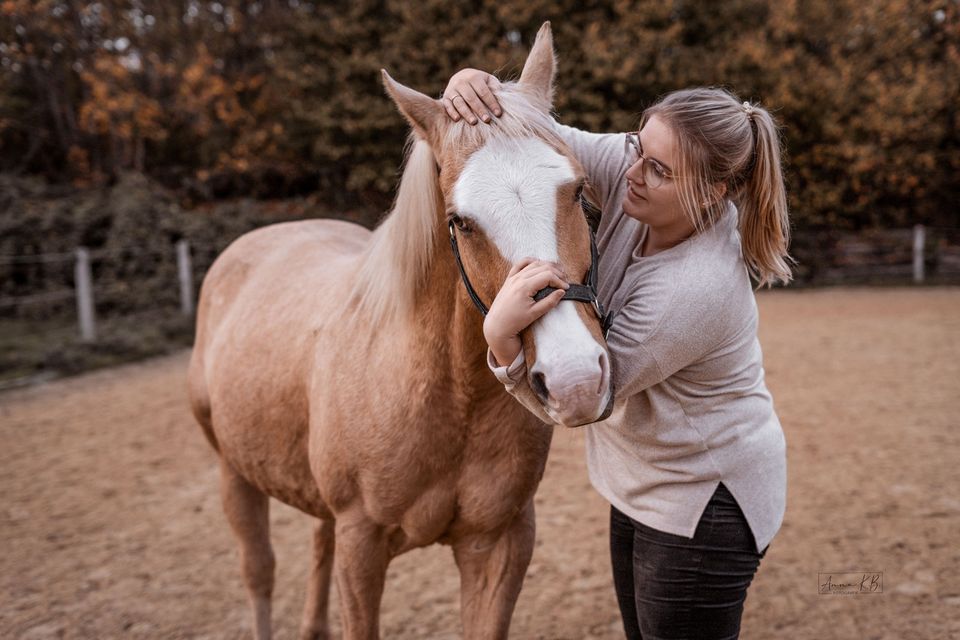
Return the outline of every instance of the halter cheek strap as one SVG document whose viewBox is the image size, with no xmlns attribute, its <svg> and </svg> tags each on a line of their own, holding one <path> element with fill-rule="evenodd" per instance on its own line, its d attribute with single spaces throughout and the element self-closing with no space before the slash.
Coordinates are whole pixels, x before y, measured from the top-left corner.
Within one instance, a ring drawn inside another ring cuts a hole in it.
<svg viewBox="0 0 960 640">
<path fill-rule="evenodd" d="M 460 255 L 457 242 L 454 223 L 451 221 L 448 226 L 450 235 L 450 239 L 453 252 L 461 277 L 463 283 L 471 300 L 485 318 L 489 310 L 481 300 L 472 286 L 466 273 Z"/>
</svg>

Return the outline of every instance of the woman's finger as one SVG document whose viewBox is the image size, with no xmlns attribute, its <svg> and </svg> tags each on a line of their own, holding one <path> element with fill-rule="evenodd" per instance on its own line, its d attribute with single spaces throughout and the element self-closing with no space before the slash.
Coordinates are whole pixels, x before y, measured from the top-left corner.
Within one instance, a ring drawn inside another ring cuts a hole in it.
<svg viewBox="0 0 960 640">
<path fill-rule="evenodd" d="M 537 261 L 537 259 L 533 257 L 527 256 L 513 264 L 508 274 L 508 278 L 515 275 L 530 264 Z"/>
<path fill-rule="evenodd" d="M 521 282 L 527 279 L 532 275 L 546 269 L 554 268 L 551 263 L 534 258 L 524 258 L 523 260 L 515 264 L 508 278 Z"/>
<path fill-rule="evenodd" d="M 526 291 L 532 286 L 531 283 L 544 273 L 552 273 L 550 267 L 546 265 L 527 265 L 529 266 L 511 278 L 511 283 L 518 288 Z"/>
<path fill-rule="evenodd" d="M 545 314 L 559 304 L 563 298 L 563 291 L 559 290 L 554 292 L 532 305 L 529 310 L 530 318 L 531 323 Z"/>
<path fill-rule="evenodd" d="M 564 281 L 552 271 L 540 272 L 524 281 L 525 293 L 531 297 L 537 292 L 547 286 L 551 286 L 560 289 L 565 290 L 569 288 L 569 284 Z"/>
<path fill-rule="evenodd" d="M 560 280 L 565 280 L 565 273 L 561 270 L 549 263 L 539 265 L 531 266 L 517 275 L 517 278 L 528 284 L 531 280 L 541 278 L 544 274 L 548 274 Z"/>
<path fill-rule="evenodd" d="M 552 268 L 556 270 L 561 273 L 565 272 L 562 267 L 562 266 L 557 263 L 551 261 L 534 258 L 530 258 L 530 262 L 527 268 L 532 269 L 542 267 L 547 267 Z"/>
<path fill-rule="evenodd" d="M 478 121 L 474 111 L 461 92 L 451 96 L 451 103 L 460 115 L 472 125 L 477 123 Z"/>
<path fill-rule="evenodd" d="M 465 99 L 468 106 L 474 115 L 475 118 L 478 117 L 484 120 L 484 122 L 489 122 L 491 118 L 490 114 L 483 102 L 477 94 L 477 92 L 473 85 L 468 85 L 469 88 L 465 88 L 461 95 Z M 474 124 L 473 120 L 470 124 Z"/>
<path fill-rule="evenodd" d="M 462 118 L 452 103 L 451 99 L 446 95 L 440 100 L 448 116 L 454 121 L 458 121 Z"/>
<path fill-rule="evenodd" d="M 461 116 L 453 105 L 451 99 L 445 96 L 440 100 L 448 116 L 455 122 L 460 120 Z"/>
<path fill-rule="evenodd" d="M 488 111 L 499 117 L 502 113 L 499 103 L 494 95 L 485 79 L 478 79 L 472 85 L 473 90 Z M 485 122 L 489 122 L 489 116 L 485 116 Z"/>
</svg>

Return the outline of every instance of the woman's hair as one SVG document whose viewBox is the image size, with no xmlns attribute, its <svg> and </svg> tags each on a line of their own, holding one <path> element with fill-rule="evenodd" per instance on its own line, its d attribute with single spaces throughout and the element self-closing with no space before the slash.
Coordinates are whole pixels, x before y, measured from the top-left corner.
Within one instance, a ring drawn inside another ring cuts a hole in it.
<svg viewBox="0 0 960 640">
<path fill-rule="evenodd" d="M 728 196 L 739 208 L 739 227 L 743 257 L 750 273 L 763 286 L 777 282 L 788 283 L 792 278 L 788 248 L 790 231 L 785 189 L 781 165 L 781 143 L 777 124 L 765 108 L 738 99 L 726 90 L 714 88 L 694 88 L 669 93 L 643 112 L 641 128 L 654 114 L 671 128 L 677 138 L 679 150 L 678 166 L 674 167 L 681 204 L 697 230 L 703 230 L 713 224 L 723 213 Z M 726 194 L 716 192 L 717 183 L 726 185 Z"/>
</svg>

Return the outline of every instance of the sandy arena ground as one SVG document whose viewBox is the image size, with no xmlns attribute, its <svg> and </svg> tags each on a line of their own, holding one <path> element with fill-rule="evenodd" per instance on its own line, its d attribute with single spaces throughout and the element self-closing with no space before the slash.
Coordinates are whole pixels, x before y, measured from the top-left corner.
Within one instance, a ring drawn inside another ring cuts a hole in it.
<svg viewBox="0 0 960 640">
<path fill-rule="evenodd" d="M 960 288 L 844 289 L 760 293 L 761 333 L 768 379 L 788 442 L 789 493 L 786 519 L 749 590 L 742 639 L 960 639 Z M 0 394 L 0 638 L 249 638 L 250 622 L 233 539 L 219 508 L 216 459 L 187 410 L 184 379 L 187 353 Z M 622 638 L 606 554 L 608 506 L 590 488 L 583 462 L 582 431 L 559 431 L 539 494 L 537 548 L 513 619 L 512 638 Z M 448 548 L 436 546 L 404 555 L 392 563 L 382 610 L 382 630 L 385 638 L 459 638 L 458 575 Z M 309 519 L 276 502 L 271 516 L 278 567 L 273 619 L 278 638 L 295 638 L 306 577 Z M 882 595 L 818 595 L 818 572 L 884 572 Z M 337 595 L 333 596 L 332 620 L 338 633 Z"/>
</svg>

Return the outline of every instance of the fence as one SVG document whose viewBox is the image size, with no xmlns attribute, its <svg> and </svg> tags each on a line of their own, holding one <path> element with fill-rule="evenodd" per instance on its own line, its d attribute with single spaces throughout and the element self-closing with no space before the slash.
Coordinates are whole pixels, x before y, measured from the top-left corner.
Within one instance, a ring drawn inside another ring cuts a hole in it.
<svg viewBox="0 0 960 640">
<path fill-rule="evenodd" d="M 0 264 L 12 265 L 17 264 L 41 264 L 74 262 L 74 288 L 64 289 L 23 296 L 0 298 L 0 309 L 17 308 L 22 306 L 60 301 L 75 298 L 80 339 L 85 342 L 95 342 L 97 338 L 97 330 L 94 283 L 91 267 L 91 261 L 104 259 L 123 250 L 99 251 L 92 251 L 85 247 L 79 247 L 72 253 L 53 253 L 32 255 L 0 256 Z M 181 314 L 192 316 L 194 309 L 194 293 L 193 272 L 190 243 L 186 240 L 179 240 L 175 245 Z M 109 289 L 100 293 L 110 293 Z"/>
<path fill-rule="evenodd" d="M 912 228 L 875 230 L 856 232 L 838 232 L 831 230 L 812 231 L 795 240 L 795 254 L 804 270 L 797 279 L 803 284 L 908 283 L 960 283 L 960 228 L 916 225 Z"/>
</svg>

